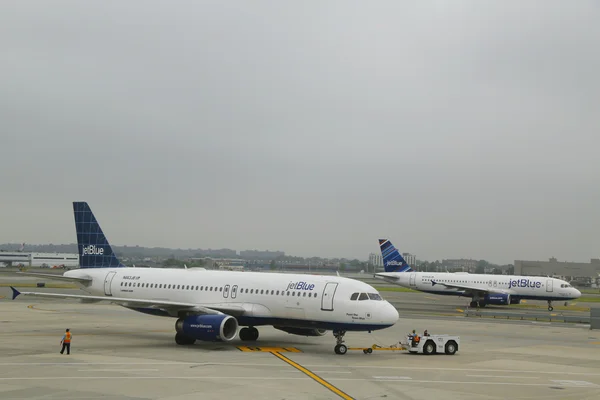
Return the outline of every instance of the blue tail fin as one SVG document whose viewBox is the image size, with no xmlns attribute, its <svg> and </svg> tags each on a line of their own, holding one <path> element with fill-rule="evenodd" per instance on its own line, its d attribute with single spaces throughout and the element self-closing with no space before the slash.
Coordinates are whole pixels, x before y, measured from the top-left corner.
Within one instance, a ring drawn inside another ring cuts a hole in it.
<svg viewBox="0 0 600 400">
<path fill-rule="evenodd" d="M 379 243 L 383 259 L 383 263 L 385 272 L 408 272 L 413 271 L 397 249 L 393 245 L 388 239 L 379 239 Z"/>
<path fill-rule="evenodd" d="M 125 267 L 117 258 L 101 229 L 89 206 L 86 202 L 73 202 L 73 206 L 78 246 L 80 268 L 110 268 Z"/>
</svg>

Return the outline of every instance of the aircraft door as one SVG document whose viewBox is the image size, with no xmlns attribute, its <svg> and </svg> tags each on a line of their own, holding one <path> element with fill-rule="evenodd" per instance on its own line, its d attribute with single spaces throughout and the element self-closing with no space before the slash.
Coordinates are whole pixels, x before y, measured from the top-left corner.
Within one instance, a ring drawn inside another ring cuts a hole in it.
<svg viewBox="0 0 600 400">
<path fill-rule="evenodd" d="M 236 298 L 237 294 L 238 285 L 234 285 L 231 290 L 231 298 L 234 299 Z"/>
<path fill-rule="evenodd" d="M 553 290 L 553 281 L 552 279 L 548 279 L 546 285 L 546 291 L 548 292 L 552 292 Z"/>
<path fill-rule="evenodd" d="M 416 273 L 411 273 L 409 279 L 409 285 L 412 286 L 416 286 Z"/>
<path fill-rule="evenodd" d="M 111 287 L 112 280 L 113 280 L 116 273 L 116 271 L 111 271 L 106 275 L 104 283 L 104 291 L 106 296 L 112 296 Z"/>
<path fill-rule="evenodd" d="M 223 297 L 226 298 L 230 295 L 229 294 L 230 285 L 225 285 L 224 289 L 223 290 Z"/>
<path fill-rule="evenodd" d="M 338 283 L 332 282 L 328 282 L 325 286 L 322 295 L 322 303 L 321 310 L 326 311 L 333 311 L 333 303 L 334 295 L 338 285 Z"/>
</svg>

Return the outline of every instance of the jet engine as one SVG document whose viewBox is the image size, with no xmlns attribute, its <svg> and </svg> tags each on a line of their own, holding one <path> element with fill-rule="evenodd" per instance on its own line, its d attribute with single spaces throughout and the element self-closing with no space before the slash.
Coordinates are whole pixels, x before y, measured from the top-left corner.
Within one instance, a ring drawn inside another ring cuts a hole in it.
<svg viewBox="0 0 600 400">
<path fill-rule="evenodd" d="M 323 329 L 307 328 L 285 327 L 278 326 L 274 326 L 274 328 L 291 334 L 305 336 L 324 336 L 328 331 Z"/>
<path fill-rule="evenodd" d="M 499 305 L 506 305 L 511 304 L 510 294 L 489 294 L 485 296 L 484 301 L 486 304 Z"/>
<path fill-rule="evenodd" d="M 238 322 L 234 317 L 221 314 L 216 315 L 196 315 L 178 319 L 175 325 L 176 332 L 196 340 L 207 341 L 230 341 L 235 338 L 238 327 Z"/>
</svg>

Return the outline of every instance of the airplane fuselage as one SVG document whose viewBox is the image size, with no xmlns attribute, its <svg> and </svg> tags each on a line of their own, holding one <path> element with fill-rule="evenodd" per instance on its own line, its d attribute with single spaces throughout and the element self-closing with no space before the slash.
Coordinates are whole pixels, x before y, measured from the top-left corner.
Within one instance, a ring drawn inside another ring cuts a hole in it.
<svg viewBox="0 0 600 400">
<path fill-rule="evenodd" d="M 81 278 L 86 277 L 92 278 L 92 282 L 84 285 L 83 290 L 94 296 L 100 296 L 200 304 L 204 307 L 235 306 L 243 308 L 243 314 L 235 317 L 241 326 L 275 325 L 293 327 L 351 331 L 369 331 L 390 327 L 398 320 L 398 313 L 390 303 L 382 299 L 373 287 L 363 282 L 341 277 L 291 274 L 183 269 L 139 268 L 86 268 L 66 272 L 65 276 Z M 163 309 L 124 305 L 128 308 L 147 314 L 177 317 Z M 351 300 L 352 293 L 367 293 L 371 298 L 367 300 Z"/>
<path fill-rule="evenodd" d="M 543 277 L 479 274 L 443 273 L 417 272 L 387 272 L 375 275 L 385 280 L 403 287 L 434 294 L 473 297 L 472 291 L 463 289 L 447 287 L 443 284 L 467 285 L 485 291 L 491 290 L 507 294 L 513 300 L 527 299 L 549 301 L 574 300 L 582 294 L 565 281 L 560 279 Z"/>
</svg>

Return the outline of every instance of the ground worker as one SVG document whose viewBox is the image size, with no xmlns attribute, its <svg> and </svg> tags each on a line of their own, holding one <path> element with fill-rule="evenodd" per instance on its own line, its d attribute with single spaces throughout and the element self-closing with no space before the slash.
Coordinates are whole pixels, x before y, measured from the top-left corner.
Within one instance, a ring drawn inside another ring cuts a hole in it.
<svg viewBox="0 0 600 400">
<path fill-rule="evenodd" d="M 424 336 L 430 336 L 427 330 L 426 331 L 425 329 L 423 337 Z"/>
<path fill-rule="evenodd" d="M 70 353 L 70 347 L 72 336 L 69 329 L 66 329 L 65 335 L 63 337 L 60 344 L 62 345 L 62 350 L 61 348 L 60 354 L 64 354 L 64 351 L 66 348 L 68 356 Z"/>
<path fill-rule="evenodd" d="M 418 334 L 416 333 L 414 333 L 412 339 L 412 345 L 413 347 L 418 346 L 419 342 L 420 342 L 420 338 Z"/>
</svg>

